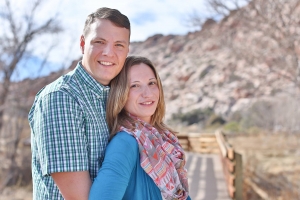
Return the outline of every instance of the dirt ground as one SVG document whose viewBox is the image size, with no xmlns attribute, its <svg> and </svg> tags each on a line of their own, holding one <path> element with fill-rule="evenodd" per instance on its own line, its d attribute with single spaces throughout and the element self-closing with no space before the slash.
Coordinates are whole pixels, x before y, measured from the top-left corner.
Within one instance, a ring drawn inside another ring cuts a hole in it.
<svg viewBox="0 0 300 200">
<path fill-rule="evenodd" d="M 0 200 L 31 200 L 33 199 L 32 192 L 32 188 L 31 186 L 25 187 L 19 187 L 13 186 L 15 187 L 8 187 L 3 190 L 0 195 Z"/>
</svg>

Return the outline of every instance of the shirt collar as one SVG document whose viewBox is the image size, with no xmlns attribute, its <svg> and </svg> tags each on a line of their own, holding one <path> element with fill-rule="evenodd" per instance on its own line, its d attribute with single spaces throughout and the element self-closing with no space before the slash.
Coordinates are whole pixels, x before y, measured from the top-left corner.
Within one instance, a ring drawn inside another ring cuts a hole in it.
<svg viewBox="0 0 300 200">
<path fill-rule="evenodd" d="M 96 96 L 97 94 L 97 98 L 106 97 L 110 89 L 110 87 L 109 86 L 105 86 L 96 81 L 84 68 L 82 65 L 81 60 L 77 65 L 75 69 L 75 72 L 77 76 L 80 80 L 80 82 L 81 82 L 88 86 L 92 91 Z"/>
</svg>

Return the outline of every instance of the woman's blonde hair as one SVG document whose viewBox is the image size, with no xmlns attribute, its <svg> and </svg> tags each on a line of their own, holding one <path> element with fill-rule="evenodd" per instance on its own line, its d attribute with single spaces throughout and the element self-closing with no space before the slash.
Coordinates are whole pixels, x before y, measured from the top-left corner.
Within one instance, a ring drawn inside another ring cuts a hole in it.
<svg viewBox="0 0 300 200">
<path fill-rule="evenodd" d="M 150 67 L 154 74 L 156 79 L 157 79 L 157 83 L 159 91 L 159 100 L 155 111 L 151 118 L 151 124 L 160 131 L 167 130 L 165 129 L 172 130 L 163 123 L 163 119 L 165 115 L 165 104 L 163 90 L 160 78 L 154 66 L 150 60 L 144 57 L 136 56 L 128 56 L 125 61 L 124 66 L 118 75 L 111 81 L 110 86 L 111 86 L 110 93 L 108 99 L 106 111 L 106 117 L 108 125 L 110 132 L 110 139 L 119 131 L 120 126 L 123 126 L 132 130 L 133 126 L 129 125 L 134 123 L 134 120 L 128 115 L 124 109 L 124 107 L 128 98 L 129 91 L 130 87 L 128 74 L 131 67 L 142 63 Z"/>
</svg>

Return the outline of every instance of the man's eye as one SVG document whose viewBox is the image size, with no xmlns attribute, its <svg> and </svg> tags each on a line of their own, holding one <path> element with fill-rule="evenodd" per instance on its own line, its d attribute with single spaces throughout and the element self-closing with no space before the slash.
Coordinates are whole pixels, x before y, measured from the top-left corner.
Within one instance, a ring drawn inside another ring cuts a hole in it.
<svg viewBox="0 0 300 200">
<path fill-rule="evenodd" d="M 116 44 L 117 47 L 124 47 L 124 45 L 122 44 Z"/>
</svg>

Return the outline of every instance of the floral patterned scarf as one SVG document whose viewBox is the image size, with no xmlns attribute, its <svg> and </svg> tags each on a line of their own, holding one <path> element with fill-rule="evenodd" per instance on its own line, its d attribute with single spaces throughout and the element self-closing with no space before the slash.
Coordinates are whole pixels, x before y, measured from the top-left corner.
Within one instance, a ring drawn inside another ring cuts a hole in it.
<svg viewBox="0 0 300 200">
<path fill-rule="evenodd" d="M 185 200 L 188 196 L 188 178 L 187 171 L 185 167 L 185 159 L 184 152 L 177 138 L 174 134 L 169 131 L 165 131 L 161 133 L 155 128 L 149 124 L 133 116 L 131 116 L 135 121 L 135 128 L 132 130 L 124 127 L 120 127 L 120 130 L 124 131 L 135 137 L 138 143 L 139 149 L 141 166 L 148 175 L 153 179 L 155 183 L 161 191 L 163 197 L 167 200 Z"/>
</svg>

